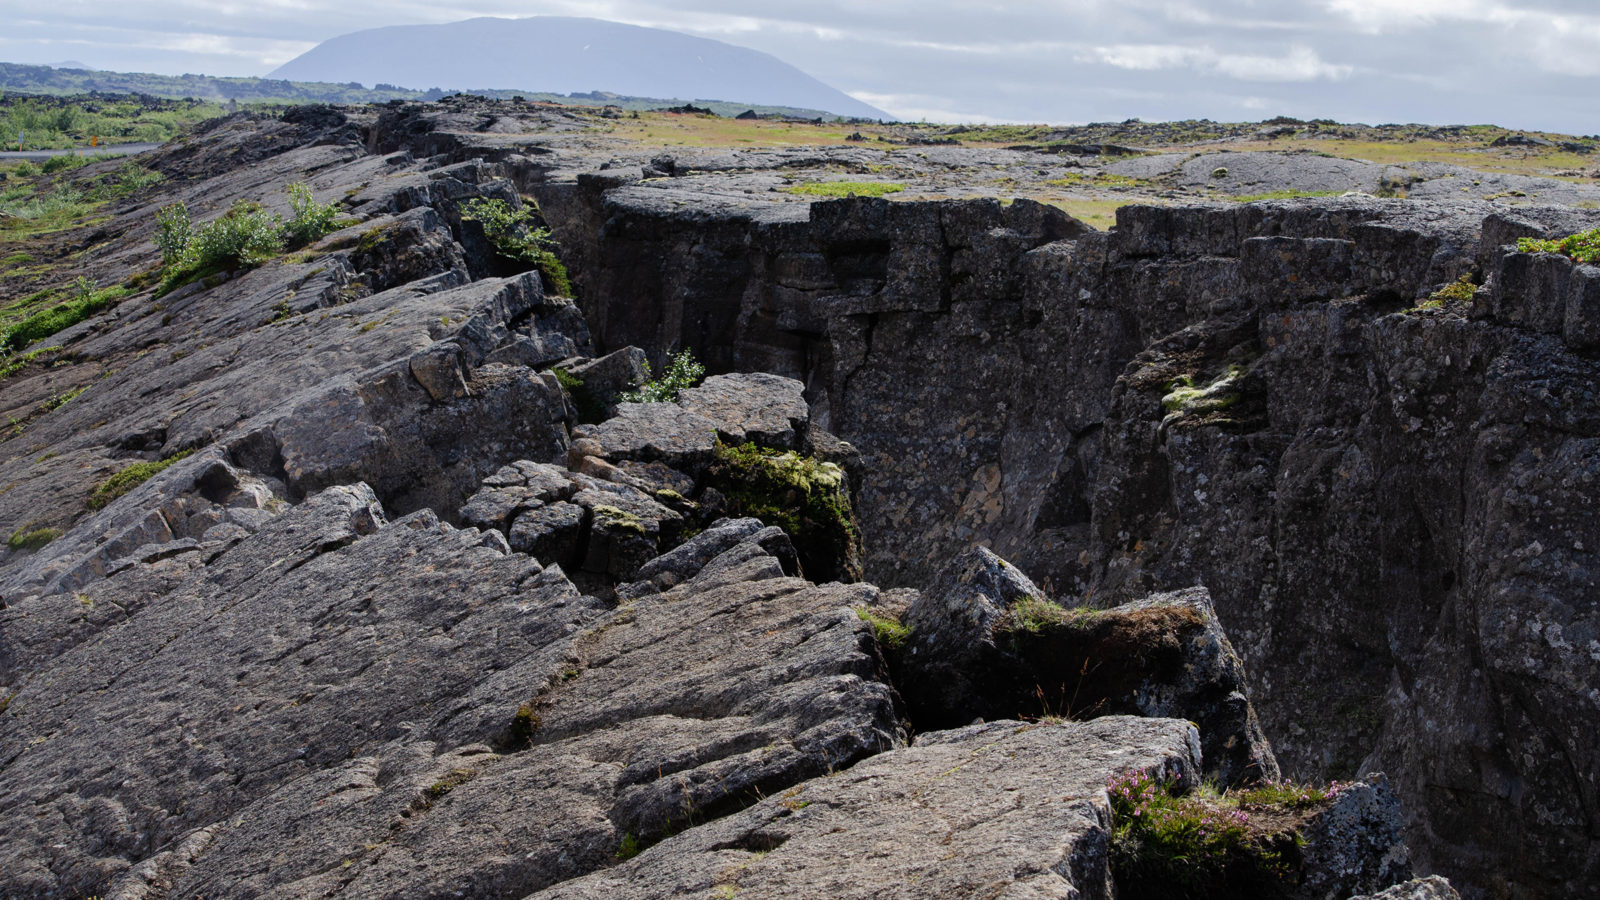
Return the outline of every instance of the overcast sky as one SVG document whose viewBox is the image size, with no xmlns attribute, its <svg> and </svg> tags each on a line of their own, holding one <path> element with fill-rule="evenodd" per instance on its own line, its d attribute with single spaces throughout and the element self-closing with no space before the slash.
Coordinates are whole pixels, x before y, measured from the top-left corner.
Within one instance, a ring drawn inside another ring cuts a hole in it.
<svg viewBox="0 0 1600 900">
<path fill-rule="evenodd" d="M 375 26 L 453 21 L 476 16 L 573 15 L 673 29 L 769 52 L 870 104 L 911 120 L 1074 123 L 1131 118 L 1253 120 L 1279 115 L 1367 122 L 1483 123 L 1585 134 L 1600 132 L 1600 0 L 1041 0 L 1037 2 L 955 2 L 951 0 L 591 0 L 476 0 L 468 5 L 370 0 L 0 0 L 0 61 L 42 63 L 76 60 L 97 68 L 164 73 L 263 74 L 328 37 Z"/>
</svg>

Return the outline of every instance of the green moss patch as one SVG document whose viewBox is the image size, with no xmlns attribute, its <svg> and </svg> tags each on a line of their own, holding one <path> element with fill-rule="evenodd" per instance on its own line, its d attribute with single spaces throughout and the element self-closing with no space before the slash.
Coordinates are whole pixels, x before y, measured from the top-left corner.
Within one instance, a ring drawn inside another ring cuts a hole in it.
<svg viewBox="0 0 1600 900">
<path fill-rule="evenodd" d="M 712 486 L 728 498 L 733 515 L 756 517 L 765 523 L 783 528 L 792 538 L 806 576 L 820 583 L 833 580 L 854 581 L 860 578 L 859 539 L 844 472 L 838 465 L 795 453 L 766 450 L 751 443 L 731 447 L 718 442 L 709 474 Z"/>
<path fill-rule="evenodd" d="M 898 651 L 908 643 L 912 630 L 896 618 L 863 606 L 856 608 L 855 612 L 860 619 L 872 626 L 876 640 L 885 650 Z"/>
<path fill-rule="evenodd" d="M 8 547 L 14 551 L 34 551 L 41 548 L 63 535 L 62 529 L 45 527 L 47 528 L 28 529 L 24 527 L 18 529 L 11 534 L 7 542 Z"/>
<path fill-rule="evenodd" d="M 1541 252 L 1560 253 L 1582 263 L 1600 263 L 1600 227 L 1589 231 L 1577 233 L 1560 239 L 1550 239 L 1522 238 L 1518 240 L 1517 247 L 1520 252 Z"/>
<path fill-rule="evenodd" d="M 89 508 L 98 510 L 142 484 L 152 477 L 193 453 L 193 449 L 184 451 L 162 460 L 136 463 L 123 469 L 104 480 L 95 488 L 86 502 Z"/>
</svg>

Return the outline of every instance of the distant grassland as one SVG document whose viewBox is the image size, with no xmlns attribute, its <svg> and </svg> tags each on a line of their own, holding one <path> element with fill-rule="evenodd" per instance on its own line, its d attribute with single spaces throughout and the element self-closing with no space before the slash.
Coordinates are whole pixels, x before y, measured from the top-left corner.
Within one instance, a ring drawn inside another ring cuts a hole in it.
<svg viewBox="0 0 1600 900">
<path fill-rule="evenodd" d="M 135 96 L 35 97 L 0 94 L 0 149 L 16 150 L 18 132 L 25 134 L 24 149 L 68 149 L 86 146 L 93 137 L 99 137 L 102 143 L 162 143 L 175 137 L 198 122 L 224 114 L 225 108 L 218 103 L 192 100 L 167 100 Z"/>
</svg>

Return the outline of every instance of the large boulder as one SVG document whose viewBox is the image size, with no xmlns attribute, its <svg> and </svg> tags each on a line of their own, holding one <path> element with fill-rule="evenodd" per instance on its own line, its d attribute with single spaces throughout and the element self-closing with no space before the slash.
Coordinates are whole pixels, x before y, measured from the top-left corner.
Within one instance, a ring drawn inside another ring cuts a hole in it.
<svg viewBox="0 0 1600 900">
<path fill-rule="evenodd" d="M 911 635 L 898 656 L 898 682 L 914 720 L 923 728 L 949 727 L 978 718 L 1080 718 L 1120 713 L 1187 718 L 1199 724 L 1207 771 L 1229 785 L 1277 778 L 1278 766 L 1245 692 L 1244 669 L 1217 620 L 1207 592 L 1203 588 L 1158 595 L 1110 609 L 1067 609 L 1051 602 L 1025 575 L 986 549 L 977 547 L 952 561 L 903 616 Z"/>
</svg>

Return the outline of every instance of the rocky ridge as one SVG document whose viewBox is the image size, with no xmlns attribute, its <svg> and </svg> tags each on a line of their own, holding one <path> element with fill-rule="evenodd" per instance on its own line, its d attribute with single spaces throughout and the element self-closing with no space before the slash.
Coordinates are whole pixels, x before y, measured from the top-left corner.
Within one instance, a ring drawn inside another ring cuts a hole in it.
<svg viewBox="0 0 1600 900">
<path fill-rule="evenodd" d="M 157 299 L 145 292 L 60 336 L 62 364 L 8 378 L 6 401 L 27 409 L 71 384 L 91 388 L 7 440 L 0 508 L 7 522 L 66 531 L 43 549 L 0 557 L 0 800 L 6 896 L 664 895 L 684 885 L 790 895 L 834 887 L 915 895 L 924 870 L 945 890 L 1107 896 L 1105 781 L 1123 769 L 1326 777 L 1386 769 L 1405 804 L 1412 856 L 1480 891 L 1571 891 L 1595 863 L 1582 823 L 1593 812 L 1584 754 L 1587 537 L 1596 533 L 1582 506 L 1592 269 L 1500 251 L 1509 238 L 1584 226 L 1585 212 L 1353 199 L 1175 210 L 1127 209 L 1109 236 L 1038 203 L 821 201 L 745 192 L 760 171 L 639 181 L 573 138 L 557 113 L 485 129 L 477 110 L 448 105 L 229 119 L 154 158 L 170 180 L 89 237 L 101 280 L 135 278 L 150 265 L 153 211 L 173 198 L 210 212 L 305 179 L 361 221 L 297 256 Z M 1096 710 L 1188 719 L 1105 717 L 1069 724 L 1002 694 L 933 716 L 921 674 L 875 635 L 874 618 L 902 617 L 939 673 L 1002 661 L 1021 679 L 1085 659 L 1074 632 L 1007 647 L 1003 630 L 941 627 L 938 615 L 998 621 L 1034 595 L 1167 622 Z M 749 517 L 726 479 L 727 447 L 744 443 L 756 459 L 811 466 L 850 518 L 830 542 Z M 460 208 L 471 197 L 537 197 L 579 285 L 579 303 L 549 295 L 537 274 L 508 272 Z M 723 374 L 671 404 L 612 404 L 586 425 L 555 367 L 601 377 L 687 346 Z M 192 454 L 96 513 L 82 500 L 108 472 L 192 449 Z M 954 558 L 978 543 L 1028 573 L 971 593 Z M 1470 305 L 1408 311 L 1461 274 L 1487 282 Z M 894 864 L 834 872 L 824 863 L 843 846 L 876 846 Z M 1397 854 L 1392 823 L 1365 851 L 1371 859 Z M 945 821 L 954 844 L 904 845 Z M 943 732 L 963 716 L 1014 720 Z M 1536 800 L 1495 785 L 1539 783 Z M 1340 881 L 1334 895 L 1386 888 Z"/>
</svg>

